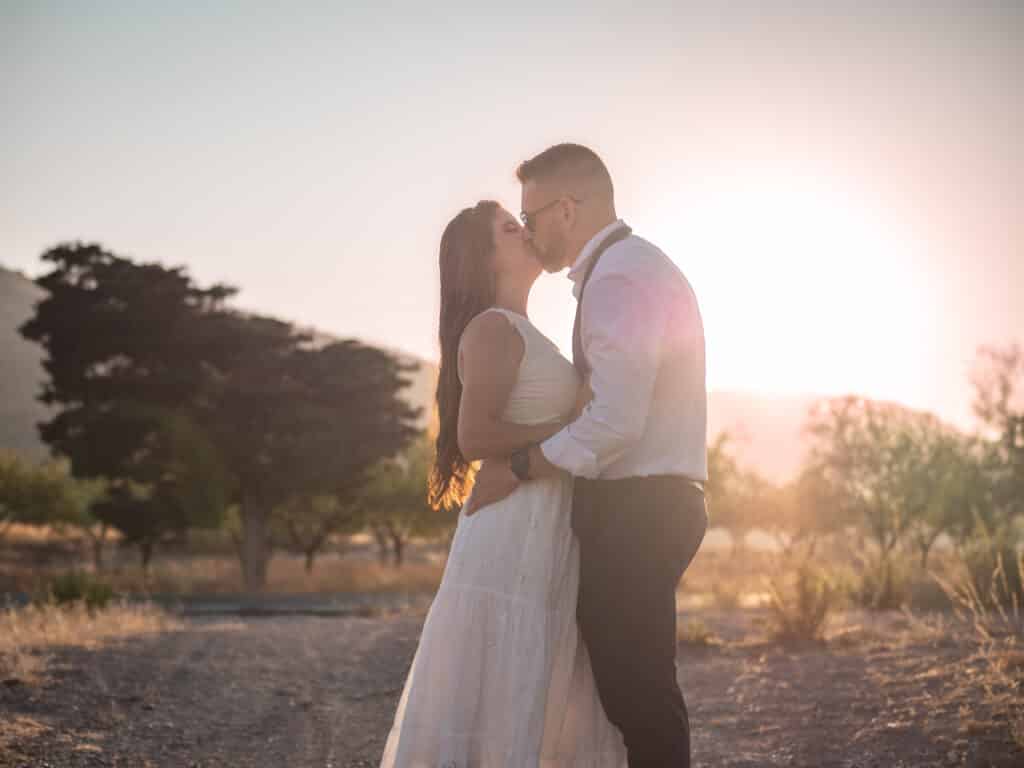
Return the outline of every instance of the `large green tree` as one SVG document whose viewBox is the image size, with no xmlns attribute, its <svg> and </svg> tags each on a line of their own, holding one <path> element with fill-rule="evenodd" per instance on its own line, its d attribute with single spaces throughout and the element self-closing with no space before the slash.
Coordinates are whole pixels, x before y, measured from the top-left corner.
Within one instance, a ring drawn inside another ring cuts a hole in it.
<svg viewBox="0 0 1024 768">
<path fill-rule="evenodd" d="M 347 339 L 318 347 L 285 323 L 266 317 L 226 314 L 222 318 L 236 340 L 226 365 L 218 372 L 204 401 L 202 417 L 236 483 L 242 526 L 240 548 L 245 586 L 251 592 L 264 588 L 271 551 L 274 510 L 301 497 L 333 496 L 350 499 L 370 466 L 383 457 L 396 455 L 416 433 L 415 422 L 419 412 L 408 406 L 399 395 L 410 382 L 404 374 L 415 369 L 382 350 Z"/>
<path fill-rule="evenodd" d="M 381 458 L 396 454 L 413 435 L 416 413 L 399 396 L 412 369 L 384 351 L 349 340 L 322 345 L 283 321 L 232 311 L 223 305 L 235 289 L 222 285 L 199 289 L 181 269 L 132 262 L 94 245 L 59 245 L 42 255 L 55 268 L 36 281 L 49 292 L 21 333 L 44 346 L 48 379 L 40 399 L 60 408 L 54 418 L 40 427 L 41 436 L 54 452 L 68 456 L 75 476 L 107 478 L 112 492 L 94 513 L 115 524 L 147 554 L 162 536 L 193 526 L 211 524 L 228 504 L 238 504 L 243 524 L 240 551 L 246 588 L 263 589 L 270 552 L 270 516 L 275 508 L 298 496 L 351 495 L 368 467 Z"/>
<path fill-rule="evenodd" d="M 92 506 L 95 518 L 119 528 L 127 540 L 142 546 L 145 561 L 164 533 L 199 523 L 215 524 L 223 508 L 193 503 L 199 493 L 223 494 L 226 480 L 218 480 L 218 490 L 209 490 L 218 465 L 190 414 L 208 384 L 210 372 L 222 364 L 230 342 L 212 320 L 218 316 L 223 301 L 235 292 L 226 285 L 198 289 L 181 268 L 168 268 L 158 264 L 140 264 L 114 254 L 95 244 L 68 243 L 56 246 L 41 256 L 54 269 L 35 281 L 48 292 L 20 333 L 43 346 L 45 354 L 43 364 L 48 377 L 39 399 L 58 409 L 53 418 L 39 426 L 41 436 L 53 454 L 68 457 L 75 477 L 103 479 L 109 483 L 109 494 Z"/>
</svg>

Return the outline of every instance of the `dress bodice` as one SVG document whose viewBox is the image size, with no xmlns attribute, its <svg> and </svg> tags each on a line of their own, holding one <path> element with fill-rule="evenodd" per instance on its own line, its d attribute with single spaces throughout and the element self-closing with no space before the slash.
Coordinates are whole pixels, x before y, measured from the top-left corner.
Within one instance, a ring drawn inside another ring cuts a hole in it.
<svg viewBox="0 0 1024 768">
<path fill-rule="evenodd" d="M 505 316 L 521 335 L 525 347 L 517 378 L 510 395 L 503 417 L 506 421 L 522 424 L 537 424 L 564 418 L 571 412 L 576 400 L 579 384 L 579 378 L 575 368 L 561 353 L 555 344 L 538 330 L 527 317 L 503 308 L 492 307 L 485 311 L 497 312 Z"/>
</svg>

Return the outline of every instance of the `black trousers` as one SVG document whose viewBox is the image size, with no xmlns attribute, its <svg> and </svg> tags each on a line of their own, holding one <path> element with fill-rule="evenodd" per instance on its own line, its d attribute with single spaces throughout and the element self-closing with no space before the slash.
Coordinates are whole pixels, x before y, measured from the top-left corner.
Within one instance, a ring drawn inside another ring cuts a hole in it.
<svg viewBox="0 0 1024 768">
<path fill-rule="evenodd" d="M 681 577 L 703 541 L 708 522 L 703 492 L 678 475 L 610 480 L 575 479 L 572 524 L 580 545 L 580 585 L 576 618 L 588 650 L 600 698 L 606 714 L 623 733 L 630 768 L 690 768 L 690 740 L 688 712 L 676 678 L 676 590 Z"/>
</svg>

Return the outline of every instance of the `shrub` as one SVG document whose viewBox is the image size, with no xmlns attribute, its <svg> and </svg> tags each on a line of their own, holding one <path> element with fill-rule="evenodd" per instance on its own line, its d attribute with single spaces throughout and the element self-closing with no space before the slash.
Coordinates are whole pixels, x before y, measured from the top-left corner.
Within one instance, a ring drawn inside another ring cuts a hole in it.
<svg viewBox="0 0 1024 768">
<path fill-rule="evenodd" d="M 90 610 L 101 610 L 107 607 L 114 595 L 113 588 L 107 583 L 96 578 L 85 572 L 72 570 L 58 575 L 50 581 L 44 599 L 58 605 L 67 605 L 81 602 Z"/>
<path fill-rule="evenodd" d="M 793 576 L 777 576 L 768 580 L 767 586 L 771 596 L 769 604 L 771 620 L 774 627 L 773 637 L 781 642 L 800 644 L 821 641 L 828 615 L 837 607 L 840 596 L 831 579 L 820 569 L 815 567 L 807 560 L 798 565 Z"/>
<path fill-rule="evenodd" d="M 677 639 L 678 643 L 689 646 L 707 647 L 717 645 L 718 641 L 712 631 L 699 619 L 694 619 L 684 624 L 680 624 L 677 633 Z"/>
<path fill-rule="evenodd" d="M 908 600 L 910 609 L 919 612 L 942 612 L 949 611 L 953 606 L 948 594 L 935 580 L 930 574 L 920 574 L 912 579 L 908 586 Z"/>
<path fill-rule="evenodd" d="M 990 608 L 1000 606 L 1004 608 L 1012 608 L 1024 605 L 1024 586 L 1022 582 L 1024 554 L 1020 554 L 1010 545 L 997 541 L 990 537 L 985 536 L 973 539 L 965 545 L 962 555 L 970 583 L 983 606 Z"/>
<path fill-rule="evenodd" d="M 881 556 L 877 558 L 862 560 L 859 576 L 853 583 L 850 596 L 857 605 L 867 609 L 880 611 L 900 609 L 908 603 L 910 596 L 910 569 L 906 563 L 889 556 Z"/>
<path fill-rule="evenodd" d="M 1007 722 L 1011 735 L 1019 747 L 1024 748 L 1024 631 L 1024 607 L 1020 599 L 1020 585 L 1024 577 L 1024 553 L 1006 552 L 1005 544 L 985 535 L 980 541 L 987 541 L 990 546 L 973 548 L 961 552 L 962 564 L 959 574 L 948 579 L 932 574 L 947 593 L 957 613 L 972 630 L 978 651 L 970 658 L 982 662 L 979 668 L 966 669 L 965 677 L 973 681 L 986 705 Z"/>
</svg>

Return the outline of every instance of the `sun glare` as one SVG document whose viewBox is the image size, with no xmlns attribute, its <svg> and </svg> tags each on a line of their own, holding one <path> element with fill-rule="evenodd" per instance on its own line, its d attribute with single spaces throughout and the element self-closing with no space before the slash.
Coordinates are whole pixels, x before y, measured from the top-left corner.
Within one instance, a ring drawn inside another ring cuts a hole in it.
<svg viewBox="0 0 1024 768">
<path fill-rule="evenodd" d="M 925 276 L 915 271 L 916 243 L 870 207 L 834 187 L 810 180 L 735 182 L 697 190 L 682 206 L 654 221 L 655 235 L 692 281 L 701 303 L 708 345 L 708 381 L 711 389 L 741 389 L 772 393 L 827 393 L 856 392 L 884 398 L 914 400 L 914 391 L 926 383 L 919 380 L 926 345 L 934 343 L 928 332 L 931 310 Z"/>
</svg>

